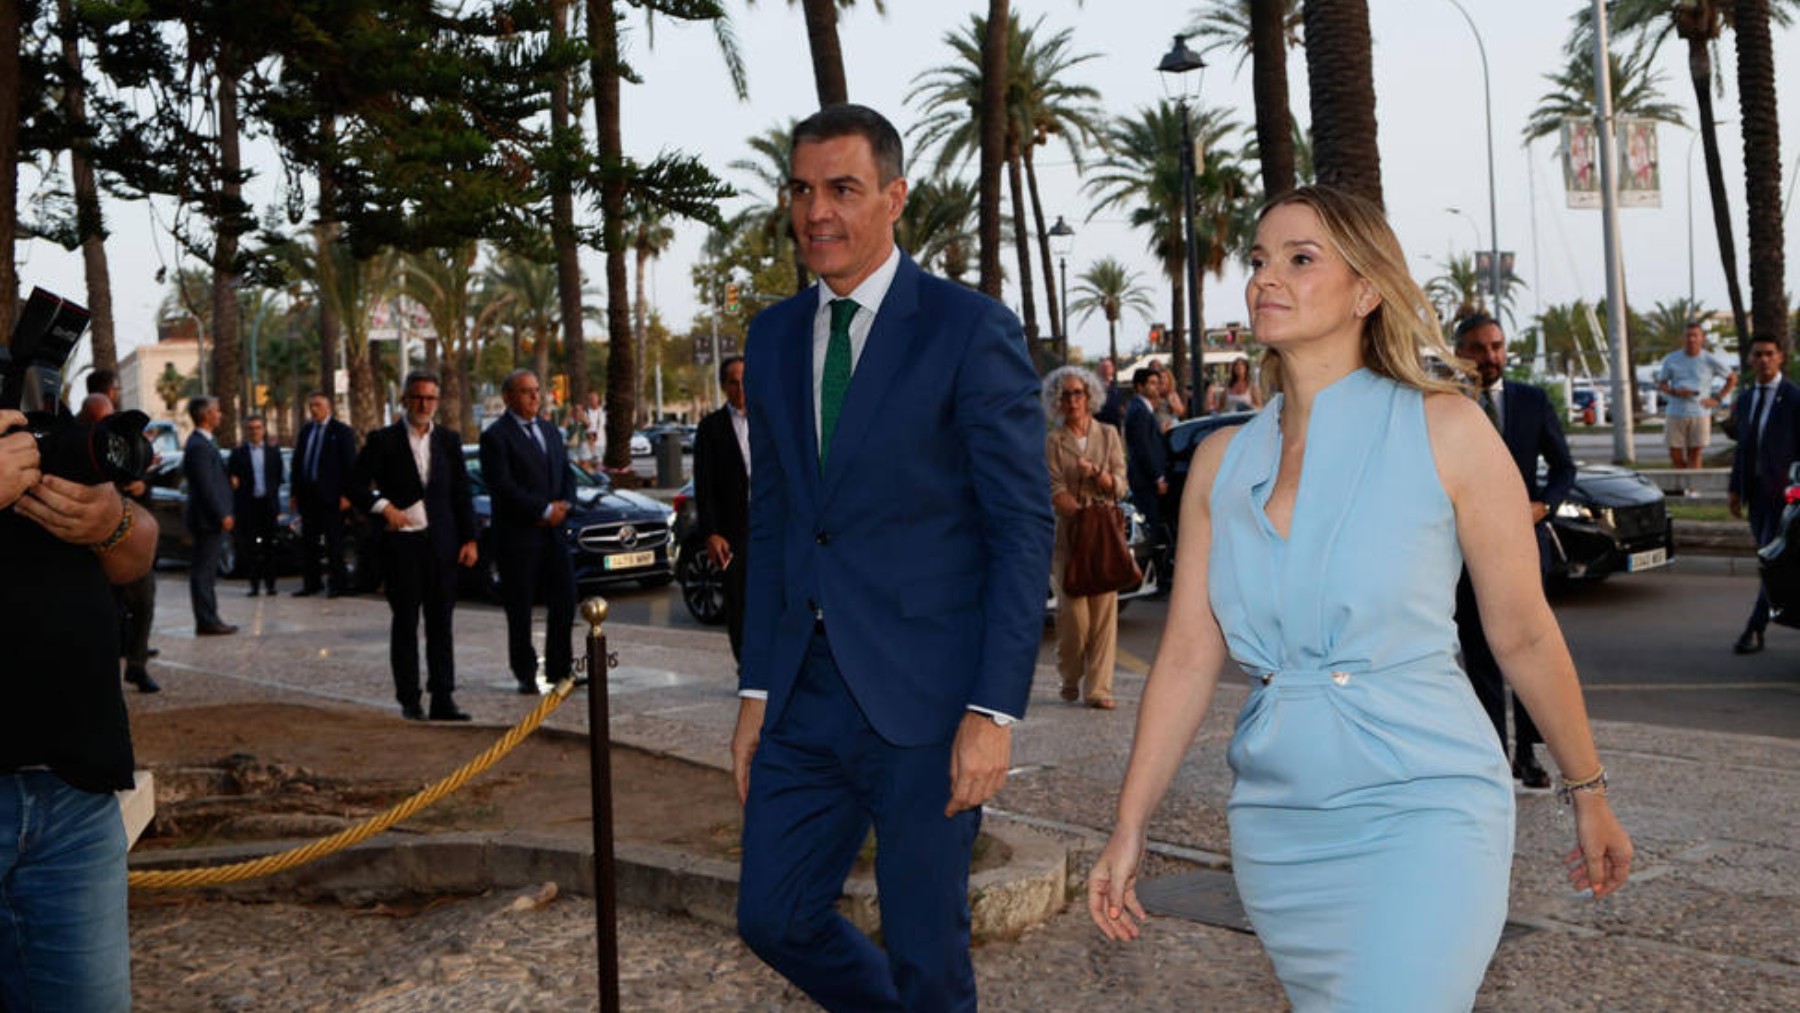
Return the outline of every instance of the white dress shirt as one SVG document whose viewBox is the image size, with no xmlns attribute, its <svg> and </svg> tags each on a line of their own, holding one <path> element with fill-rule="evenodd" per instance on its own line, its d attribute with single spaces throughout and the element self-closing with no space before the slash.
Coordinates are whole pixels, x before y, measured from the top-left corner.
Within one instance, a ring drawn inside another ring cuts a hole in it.
<svg viewBox="0 0 1800 1013">
<path fill-rule="evenodd" d="M 743 461 L 747 479 L 751 471 L 751 456 L 750 452 L 747 414 L 734 406 L 727 404 L 728 416 L 732 425 L 741 457 Z"/>
<path fill-rule="evenodd" d="M 433 423 L 421 433 L 410 425 L 404 426 L 422 489 L 428 485 L 431 471 L 430 437 L 435 428 Z M 429 523 L 423 497 L 403 510 L 407 521 L 397 530 L 403 532 L 414 532 L 426 530 Z M 374 506 L 374 513 L 381 514 L 392 503 L 384 497 L 377 500 Z"/>
<path fill-rule="evenodd" d="M 257 499 L 265 498 L 267 494 L 264 467 L 264 459 L 265 447 L 260 444 L 248 445 L 250 463 L 253 480 L 252 489 L 253 497 Z"/>
</svg>

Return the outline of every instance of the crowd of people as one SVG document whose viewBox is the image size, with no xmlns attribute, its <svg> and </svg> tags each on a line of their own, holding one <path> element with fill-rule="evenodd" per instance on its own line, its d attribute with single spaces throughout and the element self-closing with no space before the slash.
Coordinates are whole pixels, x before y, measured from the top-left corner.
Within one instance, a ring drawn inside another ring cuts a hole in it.
<svg viewBox="0 0 1800 1013">
<path fill-rule="evenodd" d="M 790 212 L 801 255 L 819 284 L 755 317 L 742 356 L 718 365 L 725 402 L 698 427 L 694 463 L 699 545 L 722 575 L 740 702 L 729 753 L 744 812 L 738 931 L 754 951 L 827 1010 L 974 1010 L 967 880 L 983 804 L 1004 785 L 1037 660 L 1047 573 L 1056 601 L 1056 665 L 1062 701 L 1112 712 L 1119 594 L 1073 565 L 1128 498 L 1149 531 L 1169 614 L 1141 701 L 1111 837 L 1088 877 L 1087 908 L 1104 938 L 1127 942 L 1145 931 L 1136 889 L 1151 819 L 1223 680 L 1241 672 L 1250 690 L 1226 755 L 1236 778 L 1227 807 L 1237 888 L 1294 1008 L 1470 1009 L 1504 923 L 1513 855 L 1514 784 L 1558 791 L 1575 816 L 1569 882 L 1603 898 L 1629 878 L 1633 847 L 1611 808 L 1573 664 L 1543 591 L 1552 517 L 1576 474 L 1556 410 L 1542 389 L 1507 378 L 1504 328 L 1483 313 L 1460 320 L 1448 345 L 1380 209 L 1327 186 L 1290 190 L 1261 209 L 1244 297 L 1264 358 L 1237 357 L 1224 381 L 1200 392 L 1210 410 L 1244 414 L 1200 443 L 1177 493 L 1165 434 L 1187 411 L 1180 383 L 1154 360 L 1119 385 L 1112 360 L 1034 374 L 1017 318 L 996 302 L 925 272 L 893 242 L 906 191 L 900 136 L 880 113 L 847 104 L 815 112 L 792 129 Z M 540 377 L 521 368 L 502 383 L 506 411 L 478 436 L 496 534 L 478 544 L 462 436 L 436 422 L 440 380 L 427 371 L 405 377 L 402 417 L 362 440 L 314 393 L 287 473 L 261 418 L 246 419 L 244 445 L 220 454 L 217 402 L 195 397 L 183 462 L 195 556 L 188 582 L 197 635 L 229 635 L 213 584 L 225 537 L 236 537 L 251 596 L 276 593 L 268 548 L 285 478 L 307 545 L 301 595 L 345 595 L 344 516 L 353 509 L 380 520 L 394 694 L 407 720 L 468 721 L 455 699 L 455 577 L 490 545 L 505 594 L 509 666 L 522 694 L 571 674 L 575 583 L 558 528 L 572 506 L 571 468 L 601 466 L 606 414 L 594 394 L 559 427 L 544 417 Z M 155 527 L 132 487 L 81 486 L 41 471 L 30 436 L 0 436 L 0 542 L 29 578 L 8 582 L 0 636 L 33 647 L 0 694 L 0 1009 L 83 994 L 93 1009 L 128 1006 L 123 854 L 112 790 L 130 785 L 131 754 L 119 677 L 146 693 Z M 1753 385 L 1737 399 L 1730 510 L 1747 510 L 1759 543 L 1775 538 L 1789 466 L 1800 453 L 1800 389 L 1782 377 L 1782 344 L 1764 335 L 1752 342 Z M 1737 378 L 1700 347 L 1698 326 L 1662 369 L 1672 463 L 1689 467 L 1709 436 L 1704 419 Z M 883 920 L 880 946 L 853 928 L 833 905 L 871 827 Z M 36 805 L 60 806 L 50 836 L 94 855 L 77 870 L 22 844 L 10 829 Z M 111 375 L 97 374 L 82 416 L 105 417 L 118 399 Z M 1760 598 L 1736 650 L 1761 650 L 1769 605 Z M 62 634 L 53 660 L 40 629 L 46 599 Z M 543 659 L 531 636 L 536 603 L 547 612 Z M 78 897 L 82 916 L 39 932 Z"/>
</svg>

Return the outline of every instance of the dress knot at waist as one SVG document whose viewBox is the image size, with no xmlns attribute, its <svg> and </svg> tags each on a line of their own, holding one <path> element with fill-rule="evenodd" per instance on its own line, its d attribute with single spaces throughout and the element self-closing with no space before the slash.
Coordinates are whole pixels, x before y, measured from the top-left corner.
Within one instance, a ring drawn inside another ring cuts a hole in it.
<svg viewBox="0 0 1800 1013">
<path fill-rule="evenodd" d="M 1416 673 L 1436 675 L 1447 664 L 1455 668 L 1455 660 L 1434 655 L 1427 655 L 1415 659 L 1374 667 L 1363 661 L 1346 661 L 1314 667 L 1269 667 L 1239 660 L 1239 664 L 1251 679 L 1253 688 L 1275 686 L 1327 686 L 1346 687 L 1368 677 L 1390 678 Z"/>
<path fill-rule="evenodd" d="M 1246 665 L 1244 668 L 1254 682 L 1262 686 L 1268 686 L 1278 683 L 1285 685 L 1331 685 L 1344 686 L 1349 684 L 1353 677 L 1363 673 L 1353 673 L 1347 668 L 1328 669 L 1324 668 L 1290 668 L 1270 669 Z"/>
</svg>

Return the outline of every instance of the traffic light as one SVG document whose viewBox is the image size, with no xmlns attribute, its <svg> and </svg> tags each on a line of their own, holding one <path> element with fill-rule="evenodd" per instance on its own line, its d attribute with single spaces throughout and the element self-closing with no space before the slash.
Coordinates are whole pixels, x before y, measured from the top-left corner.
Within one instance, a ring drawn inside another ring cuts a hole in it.
<svg viewBox="0 0 1800 1013">
<path fill-rule="evenodd" d="M 725 290 L 725 312 L 732 314 L 738 313 L 741 307 L 739 285 L 733 282 L 727 284 Z"/>
<path fill-rule="evenodd" d="M 1153 323 L 1150 328 L 1149 337 L 1149 342 L 1152 347 L 1157 347 L 1162 345 L 1164 341 L 1165 333 L 1164 325 L 1160 323 Z"/>
<path fill-rule="evenodd" d="M 551 378 L 552 393 L 556 404 L 568 404 L 568 378 L 566 374 L 555 374 Z"/>
</svg>

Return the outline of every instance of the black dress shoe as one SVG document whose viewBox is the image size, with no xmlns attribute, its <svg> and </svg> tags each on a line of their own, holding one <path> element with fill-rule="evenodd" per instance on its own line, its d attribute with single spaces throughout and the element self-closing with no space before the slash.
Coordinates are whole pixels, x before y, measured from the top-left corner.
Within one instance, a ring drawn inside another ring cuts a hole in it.
<svg viewBox="0 0 1800 1013">
<path fill-rule="evenodd" d="M 258 597 L 261 593 L 258 587 L 252 584 L 247 593 L 247 597 L 251 597 L 253 598 Z"/>
<path fill-rule="evenodd" d="M 1745 655 L 1760 652 L 1764 647 L 1764 633 L 1753 629 L 1746 629 L 1733 645 L 1734 654 Z"/>
<path fill-rule="evenodd" d="M 403 719 L 411 721 L 422 721 L 426 720 L 426 715 L 422 707 L 417 704 L 402 705 L 402 715 Z"/>
<path fill-rule="evenodd" d="M 454 702 L 441 704 L 434 702 L 429 712 L 429 720 L 436 721 L 467 722 L 472 720 L 471 715 L 455 706 Z"/>
<path fill-rule="evenodd" d="M 152 694 L 160 691 L 160 687 L 144 668 L 132 666 L 126 669 L 124 680 L 136 687 L 141 693 Z"/>
<path fill-rule="evenodd" d="M 320 593 L 321 588 L 311 587 L 303 587 L 291 593 L 293 597 L 308 597 Z"/>
<path fill-rule="evenodd" d="M 1513 764 L 1513 775 L 1525 788 L 1542 790 L 1550 787 L 1550 779 L 1546 770 L 1539 765 L 1534 756 L 1528 754 Z"/>
<path fill-rule="evenodd" d="M 196 632 L 197 636 L 217 636 L 234 634 L 239 631 L 236 625 L 222 623 L 197 627 Z"/>
<path fill-rule="evenodd" d="M 528 683 L 522 681 L 517 683 L 516 692 L 521 695 L 540 696 L 541 692 L 539 685 L 534 681 Z"/>
</svg>

